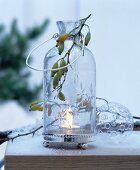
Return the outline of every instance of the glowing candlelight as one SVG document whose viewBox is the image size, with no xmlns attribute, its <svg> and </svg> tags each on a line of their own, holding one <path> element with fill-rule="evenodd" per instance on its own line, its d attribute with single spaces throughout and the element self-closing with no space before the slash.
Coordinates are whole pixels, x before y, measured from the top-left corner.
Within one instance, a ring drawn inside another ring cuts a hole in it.
<svg viewBox="0 0 140 170">
<path fill-rule="evenodd" d="M 68 107 L 70 108 L 65 111 L 65 124 L 60 127 L 71 129 L 75 128 L 79 128 L 79 126 L 75 125 L 73 125 L 73 113 L 70 107 Z"/>
</svg>

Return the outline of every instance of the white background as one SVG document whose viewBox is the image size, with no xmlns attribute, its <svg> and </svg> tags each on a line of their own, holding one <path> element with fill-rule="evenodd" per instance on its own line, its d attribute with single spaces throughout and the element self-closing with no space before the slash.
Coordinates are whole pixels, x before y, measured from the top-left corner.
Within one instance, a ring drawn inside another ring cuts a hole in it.
<svg viewBox="0 0 140 170">
<path fill-rule="evenodd" d="M 49 38 L 54 33 L 58 32 L 55 23 L 58 20 L 65 20 L 83 18 L 91 13 L 92 15 L 88 22 L 91 28 L 92 40 L 89 46 L 90 50 L 94 53 L 97 67 L 97 96 L 105 98 L 111 101 L 115 101 L 123 104 L 130 109 L 133 115 L 140 115 L 139 111 L 140 85 L 140 0 L 68 0 L 0 0 L 0 23 L 6 24 L 7 30 L 13 18 L 18 18 L 20 28 L 23 32 L 28 27 L 30 27 L 42 23 L 45 18 L 50 18 L 50 24 L 46 32 L 35 44 Z M 38 114 L 34 114 L 35 118 L 22 113 L 25 111 L 12 101 L 2 107 L 1 105 L 0 120 L 0 130 L 18 126 L 32 122 L 37 118 Z M 39 78 L 38 82 L 42 82 L 42 74 L 37 72 L 33 74 L 33 79 Z M 38 64 L 37 59 L 35 59 L 36 65 Z M 11 117 L 15 118 L 11 121 Z"/>
</svg>

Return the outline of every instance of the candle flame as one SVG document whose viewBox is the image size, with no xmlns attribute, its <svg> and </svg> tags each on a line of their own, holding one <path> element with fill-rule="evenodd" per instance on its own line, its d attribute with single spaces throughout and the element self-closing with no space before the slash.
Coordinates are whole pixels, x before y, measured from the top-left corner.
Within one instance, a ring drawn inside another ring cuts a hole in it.
<svg viewBox="0 0 140 170">
<path fill-rule="evenodd" d="M 65 112 L 65 123 L 66 124 L 62 125 L 62 127 L 71 129 L 74 128 L 79 128 L 79 126 L 75 125 L 73 125 L 73 113 L 71 108 L 69 106 L 69 110 L 68 108 Z"/>
<path fill-rule="evenodd" d="M 69 107 L 68 111 L 67 109 L 66 111 L 66 115 L 65 116 L 66 122 L 65 122 L 68 127 L 71 128 L 73 123 L 73 117 L 71 108 Z"/>
</svg>

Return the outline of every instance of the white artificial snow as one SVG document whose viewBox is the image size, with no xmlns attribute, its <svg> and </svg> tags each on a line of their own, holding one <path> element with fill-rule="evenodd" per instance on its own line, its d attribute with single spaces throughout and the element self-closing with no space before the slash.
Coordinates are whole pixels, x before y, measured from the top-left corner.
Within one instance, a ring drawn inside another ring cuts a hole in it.
<svg viewBox="0 0 140 170">
<path fill-rule="evenodd" d="M 22 130 L 21 128 L 20 133 L 26 132 L 31 129 L 32 125 L 35 123 L 37 128 L 42 122 L 42 112 L 29 112 L 28 109 L 28 105 L 25 109 L 25 110 L 14 101 L 10 101 L 5 104 L 1 104 L 0 107 L 1 108 L 0 115 L 0 131 L 11 130 L 15 129 L 15 133 L 11 134 L 14 135 L 16 135 L 18 132 L 17 128 L 18 130 L 21 126 L 22 128 Z M 0 145 L 0 161 L 4 156 L 5 150 L 7 142 L 3 143 L 5 144 Z M 25 128 L 23 127 L 28 126 Z M 31 125 L 29 125 L 30 123 Z"/>
<path fill-rule="evenodd" d="M 7 102 L 7 103 L 0 106 L 1 107 L 0 122 L 0 131 L 11 129 L 27 125 L 31 123 L 35 123 L 37 120 L 42 118 L 42 112 L 37 112 L 35 113 L 27 111 L 29 110 L 29 106 L 26 107 L 25 110 L 14 101 L 9 101 L 11 102 Z"/>
<path fill-rule="evenodd" d="M 117 136 L 111 137 L 108 135 L 98 135 L 95 137 L 95 141 L 89 144 L 89 146 L 87 150 L 76 150 L 78 149 L 73 150 L 67 149 L 69 150 L 64 149 L 60 149 L 46 148 L 43 146 L 43 136 L 41 135 L 36 135 L 33 137 L 31 136 L 21 137 L 13 141 L 13 143 L 11 142 L 9 142 L 7 151 L 7 155 L 54 155 L 75 155 L 86 154 L 91 155 L 89 154 L 96 155 L 104 155 L 115 154 L 117 155 L 121 153 L 119 151 L 121 150 L 122 155 L 124 150 L 124 155 L 127 154 L 133 155 L 138 154 L 140 154 L 140 151 L 137 150 L 140 148 L 140 132 L 133 132 L 127 136 Z"/>
</svg>

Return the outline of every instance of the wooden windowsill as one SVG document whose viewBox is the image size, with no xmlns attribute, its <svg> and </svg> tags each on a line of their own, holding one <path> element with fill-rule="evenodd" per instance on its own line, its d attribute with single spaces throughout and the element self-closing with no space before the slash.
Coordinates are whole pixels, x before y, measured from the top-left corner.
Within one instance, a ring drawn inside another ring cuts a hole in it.
<svg viewBox="0 0 140 170">
<path fill-rule="evenodd" d="M 122 136 L 120 141 L 120 137 L 112 137 L 110 138 L 106 136 L 99 136 L 95 137 L 95 141 L 89 144 L 89 148 L 86 150 L 69 150 L 59 149 L 45 148 L 42 144 L 43 140 L 43 136 L 36 136 L 32 137 L 30 136 L 26 137 L 22 137 L 13 141 L 8 143 L 5 158 L 6 161 L 5 170 L 127 170 L 131 170 L 140 169 L 140 132 L 132 132 L 132 134 L 128 136 Z"/>
</svg>

